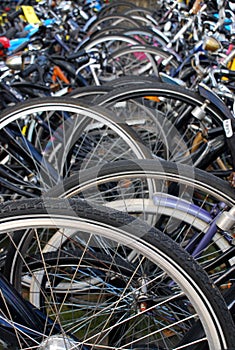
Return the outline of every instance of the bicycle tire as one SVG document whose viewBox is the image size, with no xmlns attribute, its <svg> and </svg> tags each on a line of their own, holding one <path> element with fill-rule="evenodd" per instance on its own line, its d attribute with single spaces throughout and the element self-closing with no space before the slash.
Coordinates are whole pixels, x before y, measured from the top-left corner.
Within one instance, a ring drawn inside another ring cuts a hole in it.
<svg viewBox="0 0 235 350">
<path fill-rule="evenodd" d="M 109 15 L 103 16 L 101 18 L 97 18 L 88 28 L 89 33 L 93 33 L 97 31 L 101 30 L 107 27 L 123 26 L 125 28 L 133 27 L 137 27 L 142 24 L 141 23 L 130 16 L 125 15 L 121 14 L 113 14 Z"/>
<path fill-rule="evenodd" d="M 2 158 L 5 154 L 5 161 L 2 161 L 2 165 L 8 177 L 12 174 L 10 185 L 16 184 L 15 189 L 17 194 L 17 183 L 22 196 L 25 187 L 25 196 L 33 196 L 34 190 L 37 196 L 40 191 L 41 186 L 53 186 L 58 180 L 60 176 L 64 176 L 68 169 L 69 165 L 66 161 L 73 155 L 70 151 L 74 149 L 76 141 L 73 137 L 79 137 L 79 147 L 82 153 L 78 156 L 79 152 L 78 147 L 76 153 L 77 159 L 81 156 L 82 166 L 87 166 L 90 160 L 95 158 L 97 160 L 107 156 L 112 158 L 111 154 L 114 149 L 113 155 L 115 159 L 120 155 L 122 158 L 133 150 L 137 157 L 151 157 L 150 152 L 146 148 L 142 146 L 133 130 L 115 117 L 105 113 L 104 109 L 93 109 L 81 104 L 74 99 L 70 98 L 52 98 L 34 99 L 15 106 L 4 111 L 1 115 L 0 123 L 1 135 L 4 138 Z M 109 147 L 110 152 L 104 153 L 101 148 L 105 141 L 107 147 L 109 140 L 111 143 Z M 6 147 L 8 140 L 8 136 L 10 141 L 10 147 Z M 6 198 L 11 195 L 7 188 Z M 92 147 L 96 147 L 96 152 L 92 153 Z M 90 128 L 86 129 L 90 120 Z M 89 137 L 91 142 L 86 145 Z M 116 144 L 114 141 L 117 135 Z M 107 132 L 104 136 L 105 128 Z M 29 181 L 35 176 L 33 181 Z M 14 169 L 17 165 L 17 171 Z"/>
<path fill-rule="evenodd" d="M 163 67 L 160 66 L 164 60 L 168 60 L 171 55 L 163 50 L 162 49 L 145 44 L 141 45 L 134 45 L 117 50 L 111 53 L 107 59 L 107 66 L 110 66 L 114 72 L 110 74 L 110 78 L 103 77 L 108 80 L 113 79 L 113 74 L 115 74 L 116 78 L 128 75 L 132 75 L 138 77 L 142 76 L 159 77 L 159 71 L 163 71 Z M 172 58 L 168 64 L 168 69 L 176 68 L 178 64 L 176 60 Z M 106 73 L 104 69 L 101 73 L 101 77 Z M 100 82 L 103 82 L 102 77 Z M 138 81 L 135 82 L 138 83 Z"/>
<path fill-rule="evenodd" d="M 101 96 L 107 93 L 116 88 L 121 87 L 125 87 L 130 84 L 134 84 L 136 85 L 138 78 L 138 84 L 155 83 L 157 78 L 157 77 L 146 76 L 142 76 L 139 78 L 135 76 L 127 75 L 129 76 L 123 76 L 116 78 L 118 79 L 115 78 L 110 81 L 108 81 L 104 84 L 99 86 L 90 86 L 78 88 L 75 89 L 67 95 L 70 97 L 72 97 L 77 99 L 81 99 L 81 102 L 83 102 L 89 105 L 89 106 L 94 105 L 96 105 L 96 100 Z"/>
<path fill-rule="evenodd" d="M 136 8 L 136 6 L 133 2 L 125 1 L 121 1 L 119 2 L 113 2 L 104 6 L 100 11 L 98 14 L 98 16 L 99 18 L 113 13 L 122 12 L 117 9 L 119 6 L 123 12 L 126 6 L 127 9 Z"/>
<path fill-rule="evenodd" d="M 211 350 L 220 349 L 229 349 L 234 343 L 234 325 L 223 299 L 218 291 L 198 264 L 184 251 L 169 238 L 140 221 L 133 224 L 133 219 L 119 212 L 98 207 L 82 201 L 66 201 L 51 199 L 43 200 L 29 200 L 2 204 L 0 208 L 1 233 L 19 230 L 20 235 L 24 229 L 34 229 L 36 234 L 37 228 L 68 228 L 76 231 L 79 226 L 80 231 L 101 237 L 103 244 L 107 244 L 105 251 L 108 255 L 107 247 L 112 261 L 115 262 L 116 248 L 126 246 L 126 249 L 135 249 L 138 253 L 137 263 L 133 267 L 141 273 L 148 271 L 148 281 L 141 285 L 148 288 L 153 283 L 151 290 L 154 294 L 157 272 L 160 266 L 161 280 L 158 290 L 159 294 L 161 285 L 166 294 L 163 299 L 158 295 L 158 311 L 154 304 L 146 305 L 144 309 L 136 314 L 138 319 L 148 311 L 154 312 L 154 318 L 158 317 L 160 323 L 170 323 L 171 329 L 177 328 L 177 335 L 171 332 L 171 336 L 163 330 L 168 329 L 168 325 L 163 324 L 163 329 L 156 329 L 156 321 L 147 334 L 140 331 L 133 333 L 136 325 L 134 316 L 130 338 L 123 327 L 119 332 L 114 344 L 109 344 L 117 349 L 127 346 L 134 348 L 139 345 L 156 346 L 160 349 L 164 346 L 165 348 L 172 349 L 179 344 L 186 346 L 185 342 L 187 334 L 196 322 L 190 322 L 190 318 L 199 320 L 203 326 L 203 336 L 193 336 L 188 344 L 194 344 L 194 349 L 201 349 L 208 346 Z M 64 338 L 57 334 L 57 341 L 63 342 L 64 346 L 70 341 L 74 347 L 78 344 L 100 346 L 99 328 L 95 329 L 95 334 L 88 332 L 80 332 L 80 339 L 74 339 L 78 328 L 73 327 L 68 335 L 66 327 L 68 321 L 62 323 L 63 310 L 60 306 L 60 313 L 56 312 L 56 317 L 60 322 L 60 326 L 63 330 Z M 169 297 L 171 305 L 167 312 L 175 319 L 176 308 L 180 306 L 180 313 L 186 313 L 180 319 L 180 323 L 184 322 L 186 333 L 172 324 L 173 320 L 165 319 L 161 311 L 166 310 L 168 298 Z M 121 301 L 125 300 L 125 292 L 130 296 L 134 294 L 128 288 L 134 280 L 136 270 L 129 279 L 123 281 L 124 285 L 121 295 Z M 174 294 L 166 293 L 165 285 L 167 279 L 163 278 L 162 272 L 174 280 Z M 115 326 L 123 324 L 133 318 L 122 313 L 114 318 Z M 100 320 L 99 325 L 107 327 L 101 330 L 107 334 L 113 329 L 113 323 L 106 323 L 107 315 L 104 321 Z M 89 234 L 86 243 L 77 242 L 84 253 L 92 246 Z M 113 316 L 120 301 L 120 296 L 116 295 L 118 300 L 110 305 L 113 309 L 108 319 Z M 56 339 L 44 333 L 44 342 L 38 343 L 42 346 Z M 56 279 L 47 279 L 52 293 Z M 97 315 L 101 312 L 99 306 L 100 298 L 95 308 Z M 68 299 L 72 293 L 69 289 L 66 294 Z M 49 265 L 45 272 L 46 277 L 50 270 Z M 47 308 L 48 317 L 52 316 L 49 308 Z M 46 300 L 53 306 L 52 298 Z M 187 299 L 190 303 L 189 311 L 186 304 Z M 73 326 L 78 317 L 74 316 Z M 71 282 L 77 281 L 73 276 Z M 154 336 L 160 332 L 161 337 Z M 46 290 L 42 296 L 46 298 Z M 141 323 L 136 321 L 139 328 Z M 83 320 L 87 320 L 84 313 Z M 93 321 L 96 314 L 92 314 Z M 145 327 L 143 321 L 140 326 Z M 53 302 L 57 300 L 56 294 Z M 160 308 L 163 302 L 164 308 Z M 53 310 L 57 309 L 55 304 Z M 102 246 L 97 247 L 102 250 Z M 23 263 L 26 261 L 24 256 Z"/>
<path fill-rule="evenodd" d="M 196 136 L 200 135 L 200 130 L 207 130 L 222 126 L 222 122 L 226 117 L 221 111 L 214 106 L 210 104 L 205 108 L 206 118 L 201 121 L 192 114 L 197 107 L 201 108 L 204 102 L 203 98 L 193 91 L 175 85 L 164 83 L 160 83 L 156 82 L 155 84 L 145 85 L 144 88 L 136 85 L 125 89 L 117 89 L 97 99 L 96 103 L 110 108 L 115 112 L 115 103 L 120 106 L 119 102 L 122 102 L 122 108 L 129 110 L 127 115 L 131 115 L 131 108 L 133 103 L 145 106 L 149 106 L 150 110 L 156 113 L 155 119 L 160 118 L 160 126 L 164 129 L 167 136 L 168 143 L 167 147 L 171 150 L 172 154 L 170 160 L 190 162 L 201 169 L 207 169 L 213 162 L 216 169 L 215 160 L 219 157 L 226 157 L 226 147 L 224 135 L 216 138 L 205 144 L 203 137 L 198 142 Z M 150 132 L 149 137 L 147 128 L 147 137 L 146 141 L 142 138 L 144 144 L 148 145 L 148 138 L 150 139 L 156 135 L 157 126 L 155 126 L 155 134 Z M 159 99 L 154 105 L 151 105 L 148 99 L 149 95 Z M 154 142 L 149 144 L 149 148 L 155 147 Z M 177 155 L 177 143 L 179 143 L 179 150 Z M 185 157 L 187 151 L 190 158 Z M 224 161 L 229 163 L 229 159 L 226 158 Z M 171 142 L 176 137 L 176 143 Z M 213 148 L 213 152 L 209 153 L 211 148 Z M 162 112 L 158 117 L 158 111 Z M 183 149 L 180 145 L 181 139 Z M 179 154 L 183 152 L 183 157 Z M 203 157 L 204 153 L 208 156 Z M 186 148 L 184 153 L 183 148 Z M 166 124 L 164 127 L 164 120 Z"/>
<path fill-rule="evenodd" d="M 87 98 L 91 104 L 91 96 L 94 95 L 94 99 L 97 99 L 98 97 L 103 95 L 115 88 L 121 87 L 125 87 L 127 85 L 132 84 L 136 84 L 138 80 L 138 83 L 138 84 L 155 83 L 157 78 L 156 77 L 146 76 L 142 76 L 138 79 L 138 77 L 129 75 L 127 76 L 123 76 L 118 78 L 111 81 L 109 81 L 102 85 L 98 86 L 90 86 L 77 88 L 68 94 L 69 97 L 78 98 L 82 98 L 87 97 Z"/>
<path fill-rule="evenodd" d="M 98 49 L 98 50 L 102 48 L 105 52 L 109 52 L 109 53 L 123 46 L 139 44 L 139 41 L 133 38 L 123 35 L 119 34 L 117 35 L 107 35 L 101 38 L 95 38 L 90 40 L 86 40 L 83 44 L 83 42 L 79 45 L 75 51 L 77 51 L 83 49 L 87 51 L 94 49 Z M 112 46 L 113 43 L 113 48 Z"/>
<path fill-rule="evenodd" d="M 126 35 L 134 38 L 137 37 L 139 42 L 143 44 L 151 45 L 157 48 L 160 44 L 160 47 L 164 48 L 167 44 L 168 43 L 167 39 L 163 33 L 156 29 L 152 30 L 152 29 L 148 27 L 144 27 L 140 26 L 132 28 L 124 28 L 121 26 L 113 26 L 115 27 L 110 26 L 112 27 L 107 27 L 96 31 L 92 33 L 90 39 L 101 37 L 105 35 L 119 35 L 117 34 Z"/>
<path fill-rule="evenodd" d="M 169 40 L 165 35 L 165 34 L 158 29 L 156 28 L 142 27 L 138 27 L 140 28 L 131 28 L 126 30 L 125 33 L 127 35 L 131 35 L 131 36 L 135 35 L 139 36 L 144 39 L 145 39 L 146 44 L 152 45 L 155 46 L 155 47 L 160 45 L 160 47 L 164 48 L 168 44 Z"/>
<path fill-rule="evenodd" d="M 160 160 L 150 160 L 121 161 L 93 168 L 91 173 L 84 171 L 70 177 L 47 193 L 52 197 L 81 197 L 93 202 L 114 208 L 142 218 L 150 224 L 156 227 L 174 239 L 192 254 L 198 243 L 196 237 L 203 238 L 207 233 L 209 226 L 214 220 L 213 211 L 216 216 L 217 210 L 223 211 L 222 206 L 227 210 L 235 204 L 234 192 L 227 182 L 198 169 L 181 164 Z M 232 248 L 232 234 L 226 237 L 219 231 L 203 246 L 201 254 L 197 254 L 197 261 L 205 267 L 222 254 Z M 218 264 L 215 274 L 215 267 L 206 270 L 216 280 L 235 263 L 234 258 L 225 256 Z M 188 244 L 193 237 L 192 245 Z"/>
</svg>

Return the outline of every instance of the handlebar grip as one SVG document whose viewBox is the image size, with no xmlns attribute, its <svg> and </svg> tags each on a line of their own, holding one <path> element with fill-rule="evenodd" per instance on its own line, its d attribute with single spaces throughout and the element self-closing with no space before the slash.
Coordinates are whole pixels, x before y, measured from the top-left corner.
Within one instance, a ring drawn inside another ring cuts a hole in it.
<svg viewBox="0 0 235 350">
<path fill-rule="evenodd" d="M 21 8 L 20 9 L 12 13 L 9 13 L 7 16 L 7 20 L 8 18 L 9 22 L 13 22 L 15 18 L 16 18 L 20 15 L 24 13 L 23 12 Z"/>
<path fill-rule="evenodd" d="M 224 68 L 223 68 L 217 72 L 216 71 L 214 75 L 220 77 L 225 76 L 229 78 L 233 78 L 234 80 L 235 76 L 235 71 L 233 70 L 228 69 Z"/>
<path fill-rule="evenodd" d="M 83 49 L 76 52 L 72 53 L 71 53 L 67 55 L 66 56 L 69 61 L 71 61 L 78 58 L 82 57 L 87 56 L 87 52 Z"/>
<path fill-rule="evenodd" d="M 38 71 L 38 65 L 36 64 L 31 64 L 31 65 L 22 71 L 20 72 L 20 76 L 23 78 L 25 78 L 29 76 L 29 75 L 35 71 Z"/>
<path fill-rule="evenodd" d="M 4 34 L 4 37 L 5 35 L 8 39 L 12 39 L 15 38 L 17 31 L 17 29 L 13 27 L 9 28 Z"/>
</svg>

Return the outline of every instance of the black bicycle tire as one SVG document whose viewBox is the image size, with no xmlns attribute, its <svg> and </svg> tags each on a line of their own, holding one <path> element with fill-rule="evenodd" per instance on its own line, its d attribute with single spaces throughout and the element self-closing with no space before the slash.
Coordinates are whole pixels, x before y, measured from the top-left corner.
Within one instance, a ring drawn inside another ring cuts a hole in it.
<svg viewBox="0 0 235 350">
<path fill-rule="evenodd" d="M 121 89 L 117 89 L 111 93 L 109 95 L 99 99 L 96 103 L 101 105 L 106 104 L 111 104 L 115 102 L 121 101 L 128 98 L 132 98 L 149 95 L 159 94 L 164 92 L 166 96 L 179 96 L 188 98 L 197 105 L 202 106 L 204 99 L 197 93 L 188 89 L 176 85 L 161 82 L 145 86 L 145 89 L 141 86 L 132 87 L 132 89 L 126 90 Z M 208 105 L 207 109 L 219 117 L 219 121 L 225 119 L 225 115 L 221 115 L 221 111 L 214 106 Z"/>
<path fill-rule="evenodd" d="M 199 186 L 209 193 L 216 197 L 223 202 L 231 206 L 235 204 L 235 192 L 227 182 L 200 169 L 191 167 L 191 166 L 184 164 L 167 161 L 160 159 L 157 160 L 153 159 L 147 159 L 145 160 L 140 160 L 120 161 L 106 164 L 101 167 L 94 167 L 92 173 L 86 170 L 81 172 L 66 179 L 56 187 L 52 188 L 49 194 L 54 197 L 59 197 L 62 195 L 69 195 L 70 190 L 77 186 L 91 182 L 100 178 L 104 179 L 117 174 L 138 174 L 158 173 L 164 175 L 170 180 L 171 178 L 183 183 L 192 183 L 195 187 Z"/>
<path fill-rule="evenodd" d="M 5 203 L 0 206 L 1 217 L 0 221 L 4 224 L 1 227 L 3 233 L 5 223 L 10 230 L 9 223 L 12 229 L 18 227 L 27 227 L 26 218 L 31 220 L 30 227 L 34 227 L 41 226 L 37 219 L 41 216 L 45 217 L 49 211 L 50 223 L 52 218 L 58 228 L 58 220 L 69 216 L 73 219 L 80 217 L 89 222 L 90 220 L 94 221 L 102 222 L 113 227 L 125 227 L 125 234 L 134 235 L 136 244 L 140 247 L 143 238 L 137 238 L 136 225 L 132 226 L 133 219 L 119 212 L 111 211 L 102 209 L 93 205 L 91 206 L 83 201 L 69 201 L 69 208 L 68 201 L 57 200 L 53 199 L 45 199 L 44 200 L 22 201 L 11 203 Z M 139 225 L 142 235 L 145 231 L 144 250 L 150 245 L 152 250 L 156 243 L 158 251 L 164 252 L 177 267 L 181 266 L 180 274 L 187 275 L 192 283 L 192 276 L 197 291 L 200 290 L 200 300 L 205 300 L 207 305 L 206 308 L 214 320 L 213 326 L 216 326 L 216 332 L 220 332 L 222 339 L 218 336 L 216 341 L 221 343 L 219 348 L 224 349 L 228 349 L 234 345 L 235 337 L 234 326 L 223 299 L 217 289 L 212 285 L 207 276 L 188 254 L 183 251 L 173 242 L 159 232 L 158 233 L 140 220 Z M 31 222 L 35 214 L 37 218 L 35 223 Z M 209 304 L 212 309 L 212 316 L 209 308 Z M 219 323 L 220 331 L 217 327 Z"/>
<path fill-rule="evenodd" d="M 118 102 L 131 100 L 132 99 L 144 98 L 144 96 L 152 96 L 170 98 L 180 101 L 185 104 L 189 104 L 190 108 L 201 108 L 205 100 L 197 93 L 188 89 L 176 85 L 165 83 L 160 83 L 156 82 L 156 83 L 143 86 L 132 86 L 128 92 L 128 88 L 124 89 L 117 89 L 97 99 L 96 103 L 100 105 L 104 105 L 107 107 L 114 105 Z M 210 104 L 205 108 L 205 112 L 209 113 L 209 117 L 214 125 L 222 129 L 223 122 L 227 117 L 221 110 L 214 105 Z M 198 162 L 194 163 L 194 154 L 190 164 L 194 164 L 202 169 L 207 169 L 208 165 L 218 157 L 221 155 L 221 147 L 212 155 L 212 159 L 205 157 L 198 160 Z M 187 125 L 187 121 L 184 116 L 184 119 L 180 120 L 180 125 L 184 127 Z M 220 138 L 224 138 L 223 145 L 223 150 L 227 150 L 225 138 L 223 134 Z M 172 124 L 175 131 L 181 133 L 178 130 L 178 125 Z M 197 160 L 197 154 L 196 157 Z"/>
<path fill-rule="evenodd" d="M 69 106 L 76 108 L 77 107 L 86 110 L 86 108 L 91 111 L 91 107 L 87 107 L 76 101 L 76 99 L 67 97 L 61 98 L 50 97 L 48 98 L 42 98 L 29 100 L 17 105 L 7 109 L 2 112 L 0 120 L 0 128 L 2 129 L 8 126 L 22 116 L 37 110 L 38 111 L 49 108 L 48 110 L 53 110 L 53 105 L 55 110 L 59 107 L 61 111 L 65 108 L 70 108 Z M 133 146 L 137 147 L 136 150 L 140 157 L 151 158 L 151 154 L 146 147 L 141 146 L 141 141 L 132 129 L 121 120 L 117 120 L 115 116 L 112 123 L 112 117 L 109 112 L 106 116 L 108 117 L 109 123 L 113 124 L 117 130 L 120 129 L 120 131 L 124 132 L 126 138 L 125 142 L 134 142 Z M 105 114 L 104 110 L 100 111 L 100 116 Z M 99 109 L 95 108 L 94 110 L 97 114 Z M 39 171 L 40 167 L 35 169 L 35 171 Z"/>
</svg>

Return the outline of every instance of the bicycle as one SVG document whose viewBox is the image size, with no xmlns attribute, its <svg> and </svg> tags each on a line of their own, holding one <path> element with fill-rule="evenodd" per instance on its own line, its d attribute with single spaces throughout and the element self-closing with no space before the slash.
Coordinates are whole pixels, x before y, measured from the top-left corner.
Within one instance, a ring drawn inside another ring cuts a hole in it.
<svg viewBox="0 0 235 350">
<path fill-rule="evenodd" d="M 126 121 L 136 128 L 144 144 L 157 156 L 170 160 L 187 163 L 205 169 L 212 165 L 216 173 L 221 176 L 229 176 L 235 166 L 234 161 L 234 118 L 232 113 L 219 97 L 203 84 L 199 85 L 200 95 L 185 88 L 176 85 L 156 82 L 148 85 L 130 85 L 129 87 L 116 89 L 96 99 L 95 103 L 110 109 L 116 113 L 116 115 L 128 116 Z M 145 122 L 140 125 L 138 120 L 142 120 L 145 115 Z M 225 131 L 225 127 L 228 123 L 229 135 Z M 225 152 L 230 152 L 228 157 Z"/>
<path fill-rule="evenodd" d="M 143 347 L 165 349 L 192 347 L 196 349 L 229 349 L 234 343 L 234 326 L 225 304 L 218 291 L 194 260 L 167 237 L 141 221 L 136 221 L 122 213 L 98 207 L 83 201 L 47 199 L 21 200 L 14 203 L 5 203 L 0 206 L 0 232 L 10 236 L 14 232 L 30 241 L 35 239 L 39 248 L 28 255 L 22 250 L 20 255 L 19 278 L 22 289 L 19 289 L 20 294 L 0 275 L 1 293 L 0 336 L 2 341 L 13 349 L 22 348 L 48 349 L 51 347 L 73 349 L 107 348 L 124 349 L 137 349 Z M 56 232 L 61 234 L 60 246 L 48 254 L 44 249 L 44 242 L 40 237 L 46 237 Z M 136 253 L 135 261 L 128 262 L 127 253 L 133 249 Z M 23 287 L 31 284 L 29 292 Z"/>
<path fill-rule="evenodd" d="M 233 239 L 234 235 L 232 227 L 234 223 L 233 212 L 234 202 L 234 192 L 228 183 L 199 169 L 195 169 L 190 166 L 157 159 L 159 160 L 143 160 L 121 161 L 92 168 L 92 171 L 82 171 L 64 180 L 45 194 L 52 197 L 69 198 L 83 198 L 92 203 L 101 204 L 107 207 L 122 211 L 144 220 L 149 224 L 159 229 L 174 240 L 197 259 L 214 281 L 224 288 L 233 279 L 234 263 L 234 250 Z M 16 261 L 14 257 L 16 253 L 14 247 L 7 261 Z M 7 270 L 9 276 L 11 270 Z M 222 224 L 218 223 L 223 219 Z M 18 240 L 16 236 L 16 244 Z"/>
<path fill-rule="evenodd" d="M 9 198 L 13 195 L 15 199 L 19 196 L 36 197 L 45 189 L 55 185 L 63 176 L 69 176 L 75 169 L 90 167 L 95 164 L 118 159 L 119 155 L 123 159 L 129 159 L 137 157 L 151 158 L 151 154 L 140 142 L 138 136 L 123 120 L 119 120 L 115 116 L 101 108 L 95 109 L 82 105 L 74 99 L 66 97 L 49 97 L 25 101 L 5 110 L 1 115 L 0 127 L 1 151 L 1 169 L 2 200 Z"/>
</svg>

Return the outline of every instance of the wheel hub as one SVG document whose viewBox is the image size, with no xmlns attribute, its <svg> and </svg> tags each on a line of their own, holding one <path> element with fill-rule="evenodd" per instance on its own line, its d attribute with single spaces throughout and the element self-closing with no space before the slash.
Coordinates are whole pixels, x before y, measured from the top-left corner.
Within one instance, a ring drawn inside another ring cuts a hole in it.
<svg viewBox="0 0 235 350">
<path fill-rule="evenodd" d="M 58 335 L 49 337 L 44 341 L 43 341 L 38 349 L 41 350 L 67 350 L 72 349 L 77 350 L 82 348 L 77 345 L 76 347 L 77 342 L 68 338 L 64 337 L 61 335 Z"/>
</svg>

